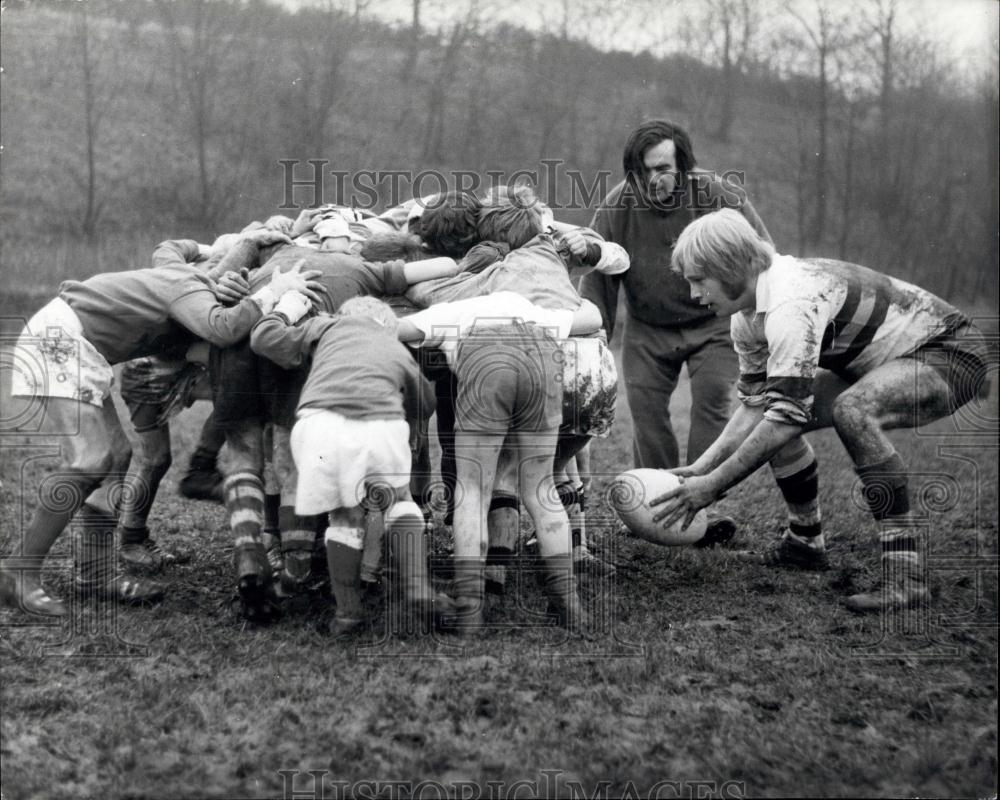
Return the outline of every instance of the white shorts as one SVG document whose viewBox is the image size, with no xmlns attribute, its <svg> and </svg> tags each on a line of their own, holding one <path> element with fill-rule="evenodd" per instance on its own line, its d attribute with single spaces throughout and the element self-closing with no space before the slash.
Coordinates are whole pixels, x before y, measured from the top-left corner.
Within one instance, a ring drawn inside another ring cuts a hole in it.
<svg viewBox="0 0 1000 800">
<path fill-rule="evenodd" d="M 48 303 L 29 320 L 16 343 L 14 356 L 15 364 L 11 380 L 11 394 L 15 397 L 50 397 L 71 399 L 101 407 L 110 393 L 114 378 L 112 368 L 106 360 L 84 336 L 80 319 L 65 301 L 57 297 Z"/>
<path fill-rule="evenodd" d="M 359 507 L 365 498 L 369 485 L 382 484 L 397 488 L 409 485 L 412 456 L 409 445 L 409 426 L 405 420 L 361 420 L 348 418 L 332 411 L 316 409 L 304 412 L 292 428 L 291 448 L 298 474 L 295 507 L 296 515 L 313 515 L 341 508 Z"/>
</svg>

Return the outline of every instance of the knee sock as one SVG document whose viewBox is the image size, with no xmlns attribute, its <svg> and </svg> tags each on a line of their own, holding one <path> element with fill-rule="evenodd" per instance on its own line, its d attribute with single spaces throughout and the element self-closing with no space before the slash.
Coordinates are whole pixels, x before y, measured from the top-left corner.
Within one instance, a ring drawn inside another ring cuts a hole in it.
<svg viewBox="0 0 1000 800">
<path fill-rule="evenodd" d="M 119 525 L 118 529 L 119 535 L 119 543 L 123 546 L 141 544 L 149 538 L 149 530 L 146 526 L 136 527 L 131 527 Z"/>
<path fill-rule="evenodd" d="M 22 575 L 29 580 L 39 580 L 44 560 L 49 551 L 76 512 L 84 507 L 84 501 L 100 483 L 100 478 L 68 473 L 46 477 L 39 488 L 38 505 L 30 522 L 24 531 L 19 550 L 14 555 L 20 562 Z"/>
<path fill-rule="evenodd" d="M 225 505 L 228 513 L 230 526 L 234 539 L 234 550 L 238 556 L 241 551 L 262 549 L 261 532 L 263 521 L 264 499 L 262 480 L 252 472 L 239 472 L 226 478 L 223 485 Z"/>
<path fill-rule="evenodd" d="M 575 500 L 573 508 L 567 510 L 570 526 L 571 536 L 574 542 L 579 540 L 581 547 L 587 547 L 586 526 L 585 516 L 586 508 L 586 494 L 584 485 L 581 483 L 574 486 Z"/>
<path fill-rule="evenodd" d="M 390 507 L 385 514 L 385 527 L 398 577 L 404 595 L 408 600 L 426 599 L 432 596 L 427 561 L 427 552 L 423 517 L 417 505 L 412 502 L 399 502 Z"/>
<path fill-rule="evenodd" d="M 370 584 L 378 583 L 382 569 L 382 556 L 385 537 L 385 524 L 383 512 L 374 506 L 366 511 L 364 519 L 364 545 L 362 557 L 361 576 L 363 581 Z"/>
<path fill-rule="evenodd" d="M 800 437 L 797 441 L 785 446 L 770 462 L 772 472 L 788 507 L 789 529 L 794 537 L 817 548 L 825 546 L 821 524 L 821 513 L 818 498 L 818 467 L 815 455 L 808 442 Z"/>
<path fill-rule="evenodd" d="M 280 539 L 280 524 L 281 494 L 264 493 L 264 505 L 262 535 L 262 541 L 266 549 L 270 549 L 272 545 Z"/>
<path fill-rule="evenodd" d="M 586 548 L 585 532 L 583 521 L 583 514 L 580 507 L 580 494 L 571 481 L 564 481 L 556 486 L 557 493 L 569 519 L 572 548 Z"/>
<path fill-rule="evenodd" d="M 456 621 L 460 627 L 476 627 L 483 624 L 485 613 L 485 557 L 455 558 L 454 563 L 454 575 L 452 583 L 452 592 L 459 608 Z"/>
<path fill-rule="evenodd" d="M 883 556 L 899 562 L 909 562 L 915 565 L 920 563 L 919 544 L 910 512 L 907 477 L 904 465 L 898 453 L 894 452 L 882 462 L 858 467 L 856 471 L 863 485 L 863 496 L 872 514 L 880 526 L 879 535 Z"/>
<path fill-rule="evenodd" d="M 115 559 L 114 534 L 116 527 L 116 519 L 111 515 L 86 505 L 81 508 L 74 521 L 74 527 L 77 533 L 77 544 L 79 548 L 76 564 L 78 582 L 89 585 L 103 584 L 113 579 L 115 575 Z"/>
<path fill-rule="evenodd" d="M 491 500 L 487 517 L 488 541 L 488 558 L 501 559 L 513 556 L 516 551 L 519 534 L 519 502 L 516 496 L 504 494 L 497 494 Z"/>
<path fill-rule="evenodd" d="M 284 567 L 283 574 L 294 583 L 303 583 L 310 575 L 313 545 L 315 538 L 315 517 L 296 515 L 293 506 L 281 506 L 278 512 L 281 548 Z"/>
<path fill-rule="evenodd" d="M 363 532 L 360 528 L 338 527 L 328 527 L 324 536 L 331 589 L 337 605 L 337 617 L 359 620 L 363 615 L 360 575 L 360 571 L 363 549 Z"/>
</svg>

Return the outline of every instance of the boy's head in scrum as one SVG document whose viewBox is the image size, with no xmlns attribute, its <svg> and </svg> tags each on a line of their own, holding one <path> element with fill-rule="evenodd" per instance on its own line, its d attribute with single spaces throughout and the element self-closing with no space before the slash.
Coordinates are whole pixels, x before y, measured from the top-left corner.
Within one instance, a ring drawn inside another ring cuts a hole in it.
<svg viewBox="0 0 1000 800">
<path fill-rule="evenodd" d="M 381 325 L 389 335 L 395 337 L 398 326 L 398 319 L 390 306 L 379 299 L 369 296 L 358 296 L 345 301 L 338 310 L 339 315 L 345 317 L 363 317 L 373 320 Z"/>
<path fill-rule="evenodd" d="M 478 227 L 479 239 L 506 244 L 515 249 L 522 246 L 545 230 L 545 219 L 544 206 L 538 201 L 530 187 L 521 185 L 509 188 L 505 187 L 496 187 L 489 192 L 479 212 Z"/>
<path fill-rule="evenodd" d="M 425 258 L 427 254 L 418 235 L 403 231 L 387 231 L 374 233 L 371 237 L 362 243 L 358 254 L 366 262 L 386 262 L 399 260 L 410 262 Z"/>
<path fill-rule="evenodd" d="M 480 240 L 477 230 L 477 219 L 481 204 L 479 198 L 472 192 L 454 190 L 438 196 L 423 209 L 422 213 L 411 221 L 411 231 L 419 235 L 430 252 L 436 254 L 459 258 L 465 255 L 472 246 Z"/>
</svg>

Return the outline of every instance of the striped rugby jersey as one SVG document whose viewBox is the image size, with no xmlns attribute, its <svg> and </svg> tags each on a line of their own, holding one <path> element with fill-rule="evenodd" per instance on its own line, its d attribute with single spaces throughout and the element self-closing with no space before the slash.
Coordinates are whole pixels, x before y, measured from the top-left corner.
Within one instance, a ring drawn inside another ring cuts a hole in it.
<svg viewBox="0 0 1000 800">
<path fill-rule="evenodd" d="M 732 315 L 731 334 L 740 362 L 739 398 L 749 406 L 766 406 L 765 418 L 793 424 L 806 424 L 811 418 L 813 399 L 812 384 L 818 368 L 827 369 L 853 381 L 893 359 L 908 355 L 933 338 L 951 332 L 970 321 L 954 307 L 921 288 L 856 264 L 826 259 L 800 259 L 779 255 L 757 279 L 755 310 Z"/>
</svg>

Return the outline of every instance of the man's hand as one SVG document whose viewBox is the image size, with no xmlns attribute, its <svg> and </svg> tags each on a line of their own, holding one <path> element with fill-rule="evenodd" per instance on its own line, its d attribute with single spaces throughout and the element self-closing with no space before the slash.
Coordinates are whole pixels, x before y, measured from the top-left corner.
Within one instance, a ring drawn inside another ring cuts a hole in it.
<svg viewBox="0 0 1000 800">
<path fill-rule="evenodd" d="M 676 488 L 650 500 L 649 504 L 650 508 L 660 505 L 665 506 L 652 517 L 653 523 L 662 523 L 663 528 L 668 528 L 676 522 L 682 520 L 681 530 L 686 529 L 700 510 L 710 505 L 720 498 L 721 494 L 714 486 L 710 478 L 699 476 L 686 477 L 680 476 L 681 484 Z M 676 474 L 678 470 L 670 470 Z"/>
<path fill-rule="evenodd" d="M 321 270 L 308 270 L 302 273 L 302 268 L 305 263 L 305 259 L 299 259 L 286 273 L 276 269 L 272 274 L 269 286 L 275 298 L 279 298 L 287 291 L 298 291 L 308 297 L 314 306 L 320 303 L 319 292 L 323 291 L 323 284 L 315 280 L 323 274 Z"/>
<path fill-rule="evenodd" d="M 250 287 L 245 274 L 230 271 L 225 273 L 218 279 L 214 290 L 216 298 L 222 305 L 231 306 L 236 304 L 249 294 Z"/>
<path fill-rule="evenodd" d="M 318 208 L 314 209 L 303 209 L 294 222 L 291 229 L 288 234 L 292 239 L 312 231 L 316 216 L 323 213 L 323 208 Z"/>
<path fill-rule="evenodd" d="M 558 238 L 570 251 L 575 256 L 582 259 L 587 255 L 589 241 L 577 227 L 559 232 Z"/>
<path fill-rule="evenodd" d="M 290 218 L 284 215 L 274 215 L 266 220 L 264 224 L 265 228 L 278 231 L 287 235 L 290 234 L 295 222 Z"/>
<path fill-rule="evenodd" d="M 280 243 L 290 244 L 291 240 L 287 235 L 279 230 L 264 228 L 258 228 L 240 235 L 243 240 L 254 242 L 259 247 L 263 247 Z"/>
</svg>

